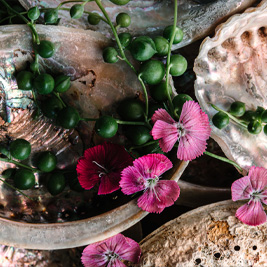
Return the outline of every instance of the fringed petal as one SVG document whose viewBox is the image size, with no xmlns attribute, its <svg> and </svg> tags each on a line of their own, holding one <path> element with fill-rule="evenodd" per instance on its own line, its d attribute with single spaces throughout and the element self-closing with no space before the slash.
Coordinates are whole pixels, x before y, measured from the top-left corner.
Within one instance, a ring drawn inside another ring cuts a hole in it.
<svg viewBox="0 0 267 267">
<path fill-rule="evenodd" d="M 239 220 L 248 225 L 255 226 L 262 224 L 266 222 L 266 213 L 265 213 L 261 203 L 260 200 L 252 200 L 248 203 L 240 207 L 236 212 L 236 216 Z"/>
<path fill-rule="evenodd" d="M 163 121 L 169 124 L 171 124 L 175 123 L 175 121 L 166 110 L 161 108 L 156 111 L 155 112 L 152 117 L 151 119 L 154 124 L 157 120 L 159 120 Z"/>
<path fill-rule="evenodd" d="M 172 168 L 173 164 L 172 163 L 165 155 L 161 154 L 149 154 L 134 160 L 133 164 L 136 169 L 145 179 L 150 178 L 154 178 L 158 177 L 168 170 Z"/>
<path fill-rule="evenodd" d="M 174 124 L 170 124 L 160 120 L 157 120 L 152 129 L 151 134 L 152 135 L 154 140 L 160 139 L 159 142 L 159 144 L 163 152 L 169 152 L 173 147 L 177 141 L 179 137 L 179 132 L 178 134 L 177 126 Z"/>
<path fill-rule="evenodd" d="M 175 181 L 171 181 L 166 180 L 162 181 L 159 181 L 154 187 L 150 188 L 148 188 L 146 192 L 140 197 L 139 198 L 137 203 L 139 207 L 146 211 L 153 213 L 161 213 L 164 209 L 166 207 L 172 206 L 179 196 L 180 192 L 180 189 L 178 185 Z"/>
<path fill-rule="evenodd" d="M 251 195 L 253 192 L 254 191 L 251 185 L 250 178 L 249 176 L 246 176 L 239 179 L 234 182 L 233 183 L 231 187 L 232 196 L 232 200 L 235 201 L 239 200 L 250 199 Z"/>
</svg>

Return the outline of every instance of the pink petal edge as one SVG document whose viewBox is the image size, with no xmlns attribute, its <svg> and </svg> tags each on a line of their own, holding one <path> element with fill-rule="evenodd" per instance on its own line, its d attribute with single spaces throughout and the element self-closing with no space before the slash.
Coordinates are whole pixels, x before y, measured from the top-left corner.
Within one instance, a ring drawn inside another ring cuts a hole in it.
<svg viewBox="0 0 267 267">
<path fill-rule="evenodd" d="M 255 226 L 260 225 L 266 222 L 266 214 L 260 201 L 261 200 L 252 200 L 248 203 L 240 207 L 236 212 L 236 216 L 239 220 L 248 225 Z"/>
</svg>

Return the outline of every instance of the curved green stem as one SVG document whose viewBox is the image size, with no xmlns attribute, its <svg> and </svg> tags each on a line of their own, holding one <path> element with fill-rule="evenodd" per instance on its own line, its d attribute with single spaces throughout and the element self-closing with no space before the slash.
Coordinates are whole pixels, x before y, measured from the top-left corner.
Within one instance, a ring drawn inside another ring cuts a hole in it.
<svg viewBox="0 0 267 267">
<path fill-rule="evenodd" d="M 93 12 L 85 11 L 83 12 L 90 15 L 92 14 L 94 15 L 98 15 L 99 18 L 103 21 L 108 24 L 108 21 L 101 16 Z M 70 8 L 59 8 L 59 10 L 71 11 L 70 10 Z"/>
<path fill-rule="evenodd" d="M 22 15 L 7 4 L 4 0 L 0 0 L 0 2 L 2 2 L 5 7 L 13 13 L 20 17 L 27 25 L 29 22 L 29 20 L 27 19 Z"/>
<path fill-rule="evenodd" d="M 143 145 L 135 146 L 130 147 L 129 150 L 131 153 L 132 151 L 132 150 L 141 148 L 154 144 L 158 142 L 158 140 L 154 140 L 149 142 L 148 142 Z"/>
<path fill-rule="evenodd" d="M 207 151 L 206 151 L 203 153 L 209 156 L 220 160 L 224 162 L 226 162 L 233 165 L 234 166 L 235 166 L 242 174 L 243 170 L 238 164 L 233 161 L 229 160 L 228 158 L 222 157 Z"/>
<path fill-rule="evenodd" d="M 211 106 L 216 110 L 224 113 L 228 115 L 229 117 L 230 118 L 238 124 L 243 127 L 247 129 L 247 125 L 244 123 L 243 123 L 238 119 L 229 113 L 221 109 L 215 105 L 210 103 Z"/>
<path fill-rule="evenodd" d="M 85 4 L 90 1 L 83 2 L 85 1 L 78 1 L 74 0 L 72 1 L 65 1 L 59 4 L 55 9 L 58 9 L 65 4 L 72 3 L 83 3 Z M 93 0 L 89 0 L 91 1 Z"/>
<path fill-rule="evenodd" d="M 174 0 L 174 15 L 173 28 L 171 37 L 169 45 L 167 58 L 166 69 L 166 86 L 168 89 L 169 81 L 169 77 L 171 65 L 170 66 L 171 48 L 172 47 L 176 31 L 177 22 L 178 12 L 178 0 Z M 174 109 L 170 94 L 168 90 L 167 89 L 167 93 L 169 104 L 170 110 L 172 117 L 174 114 Z"/>
<path fill-rule="evenodd" d="M 17 191 L 24 196 L 33 201 L 36 201 L 34 199 L 30 197 L 26 194 L 24 193 L 20 190 L 16 188 L 4 180 L 5 179 L 0 178 L 0 182 L 1 181 L 9 187 L 16 191 Z"/>
<path fill-rule="evenodd" d="M 56 96 L 59 101 L 60 101 L 64 108 L 67 107 L 67 106 L 60 96 L 59 93 L 52 91 L 54 92 L 52 92 L 54 96 Z"/>
<path fill-rule="evenodd" d="M 21 163 L 17 161 L 13 160 L 9 158 L 0 158 L 0 161 L 8 162 L 16 165 L 17 166 L 30 170 L 34 172 L 41 172 L 41 171 L 35 168 L 33 168 L 24 164 Z"/>
<path fill-rule="evenodd" d="M 1 23 L 6 20 L 9 19 L 11 19 L 17 16 L 18 15 L 12 15 L 7 17 L 6 17 L 1 20 L 0 19 L 0 23 Z M 27 14 L 27 12 L 20 12 L 21 15 L 23 15 Z"/>
<path fill-rule="evenodd" d="M 124 121 L 116 119 L 116 121 L 118 124 L 125 125 L 138 125 L 145 126 L 148 124 L 145 122 L 140 122 L 128 121 Z"/>
<path fill-rule="evenodd" d="M 146 87 L 141 77 L 141 74 L 138 75 L 138 80 L 139 80 L 142 86 L 145 98 L 145 120 L 147 123 L 148 111 L 148 95 Z"/>
<path fill-rule="evenodd" d="M 126 63 L 130 66 L 133 71 L 137 74 L 137 72 L 134 67 L 129 61 L 126 56 L 124 52 L 124 50 L 119 39 L 116 29 L 110 19 L 108 14 L 102 4 L 100 0 L 95 0 L 96 3 L 106 19 L 109 25 L 110 26 L 113 33 L 116 41 L 118 45 L 118 46 L 121 56 Z"/>
</svg>

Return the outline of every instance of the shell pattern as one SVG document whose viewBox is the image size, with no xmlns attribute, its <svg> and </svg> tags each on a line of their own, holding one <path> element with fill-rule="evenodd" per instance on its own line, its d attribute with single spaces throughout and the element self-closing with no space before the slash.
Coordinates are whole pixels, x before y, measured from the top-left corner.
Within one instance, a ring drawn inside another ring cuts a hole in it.
<svg viewBox="0 0 267 267">
<path fill-rule="evenodd" d="M 259 226 L 251 227 L 240 222 L 235 216 L 235 211 L 242 204 L 239 202 L 235 203 L 230 200 L 204 206 L 186 213 L 162 226 L 141 241 L 140 245 L 142 252 L 140 267 L 164 267 L 168 266 L 177 267 L 192 267 L 203 266 L 207 267 L 238 266 L 246 267 L 253 266 L 266 266 L 267 262 L 266 233 L 266 223 Z"/>
<path fill-rule="evenodd" d="M 199 54 L 195 61 L 194 71 L 197 77 L 195 84 L 195 93 L 204 111 L 208 114 L 210 118 L 217 112 L 211 107 L 211 103 L 227 111 L 233 101 L 241 101 L 245 103 L 247 109 L 256 110 L 257 106 L 261 106 L 267 109 L 267 94 L 266 96 L 267 75 L 267 1 L 263 1 L 259 7 L 249 9 L 244 13 L 240 15 L 235 15 L 217 29 L 216 34 L 213 38 L 208 38 L 202 43 Z M 267 167 L 267 138 L 263 131 L 257 135 L 252 135 L 244 128 L 242 128 L 234 122 L 230 121 L 230 124 L 222 130 L 217 129 L 211 122 L 212 132 L 212 137 L 219 143 L 227 157 L 235 161 L 246 171 L 253 165 Z"/>
<path fill-rule="evenodd" d="M 184 38 L 182 42 L 172 47 L 174 50 L 187 45 L 210 34 L 219 23 L 233 14 L 240 12 L 259 0 L 221 0 L 205 1 L 183 0 L 179 0 L 178 14 L 179 14 L 178 26 L 182 28 L 184 32 Z M 143 1 L 137 0 L 133 0 L 124 6 L 117 6 L 113 4 L 108 0 L 103 0 L 102 2 L 111 18 L 114 23 L 118 13 L 123 12 L 130 14 L 131 18 L 131 25 L 125 30 L 130 32 L 134 35 L 162 35 L 163 29 L 168 25 L 172 25 L 174 3 L 173 5 L 173 0 L 147 0 Z M 68 11 L 60 11 L 61 21 L 62 25 L 68 25 L 72 27 L 87 28 L 99 31 L 110 37 L 111 33 L 108 25 L 101 23 L 96 26 L 89 25 L 87 21 L 87 15 L 78 20 L 71 19 Z M 18 0 L 27 9 L 35 5 L 39 5 L 45 8 L 50 7 L 55 7 L 64 0 Z M 95 11 L 101 14 L 95 3 L 90 3 L 85 6 L 87 11 Z M 72 4 L 68 5 L 69 8 Z"/>
</svg>

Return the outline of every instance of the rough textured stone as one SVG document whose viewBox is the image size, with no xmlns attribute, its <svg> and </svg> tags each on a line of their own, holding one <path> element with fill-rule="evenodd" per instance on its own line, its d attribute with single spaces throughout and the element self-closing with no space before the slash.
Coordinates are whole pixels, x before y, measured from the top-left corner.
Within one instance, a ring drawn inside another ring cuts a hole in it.
<svg viewBox="0 0 267 267">
<path fill-rule="evenodd" d="M 201 207 L 185 214 L 169 222 L 158 229 L 144 239 L 141 243 L 142 254 L 140 266 L 147 267 L 184 267 L 198 266 L 213 267 L 240 266 L 244 267 L 249 266 L 267 266 L 267 260 L 266 223 L 260 226 L 254 227 L 243 224 L 235 217 L 235 211 L 243 203 L 239 202 L 235 203 L 230 200 Z"/>
</svg>

